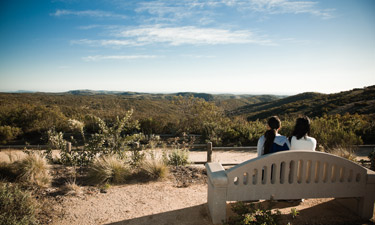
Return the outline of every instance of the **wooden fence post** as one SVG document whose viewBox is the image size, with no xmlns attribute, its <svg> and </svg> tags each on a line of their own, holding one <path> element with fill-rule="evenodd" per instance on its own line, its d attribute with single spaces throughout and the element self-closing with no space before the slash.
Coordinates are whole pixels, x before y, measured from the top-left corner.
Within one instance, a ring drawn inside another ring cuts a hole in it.
<svg viewBox="0 0 375 225">
<path fill-rule="evenodd" d="M 212 161 L 212 142 L 208 142 L 207 145 L 207 163 Z"/>
<path fill-rule="evenodd" d="M 66 142 L 66 148 L 67 152 L 71 152 L 71 142 Z"/>
</svg>

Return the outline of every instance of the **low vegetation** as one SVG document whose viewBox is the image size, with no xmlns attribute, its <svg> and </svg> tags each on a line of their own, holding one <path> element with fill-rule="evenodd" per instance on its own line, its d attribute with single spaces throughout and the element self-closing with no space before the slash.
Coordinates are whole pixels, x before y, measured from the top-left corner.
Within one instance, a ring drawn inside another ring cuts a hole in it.
<svg viewBox="0 0 375 225">
<path fill-rule="evenodd" d="M 125 164 L 125 162 L 114 155 L 109 156 L 103 156 L 94 160 L 88 167 L 88 173 L 87 178 L 90 183 L 97 184 L 111 183 L 116 184 L 120 184 L 125 182 L 127 178 L 130 174 L 130 170 L 129 166 Z"/>
<path fill-rule="evenodd" d="M 17 172 L 19 181 L 22 181 L 42 187 L 48 186 L 51 182 L 51 178 L 49 172 L 49 166 L 46 159 L 40 154 L 36 153 L 33 153 L 29 154 L 23 159 L 19 161 L 14 162 L 14 166 Z"/>
<path fill-rule="evenodd" d="M 148 160 L 144 161 L 141 167 L 141 171 L 143 172 L 147 175 L 152 179 L 161 179 L 166 178 L 169 174 L 169 169 L 163 160 L 151 159 L 152 160 Z"/>
<path fill-rule="evenodd" d="M 0 224 L 13 225 L 26 225 L 37 224 L 36 213 L 37 205 L 34 199 L 32 198 L 30 193 L 21 189 L 17 184 L 5 183 L 0 183 Z"/>
<path fill-rule="evenodd" d="M 248 225 L 252 224 L 257 225 L 261 225 L 265 224 L 270 225 L 277 225 L 281 214 L 277 209 L 274 213 L 272 210 L 272 204 L 270 203 L 266 209 L 260 205 L 257 206 L 253 203 L 247 203 L 239 202 L 232 205 L 232 210 L 235 215 L 230 217 L 224 225 Z"/>
</svg>

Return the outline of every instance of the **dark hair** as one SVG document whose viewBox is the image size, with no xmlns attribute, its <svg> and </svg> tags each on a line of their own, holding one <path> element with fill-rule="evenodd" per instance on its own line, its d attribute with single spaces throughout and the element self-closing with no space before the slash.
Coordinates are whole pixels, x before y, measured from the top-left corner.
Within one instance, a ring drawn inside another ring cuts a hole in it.
<svg viewBox="0 0 375 225">
<path fill-rule="evenodd" d="M 297 140 L 301 139 L 302 137 L 306 137 L 306 135 L 308 135 L 310 131 L 310 119 L 306 116 L 305 116 L 298 118 L 296 121 L 296 123 L 293 131 L 292 136 L 296 136 Z"/>
<path fill-rule="evenodd" d="M 268 119 L 267 123 L 270 128 L 270 130 L 267 130 L 264 135 L 265 137 L 264 150 L 264 154 L 268 154 L 270 151 L 272 147 L 274 140 L 276 136 L 277 130 L 281 127 L 281 123 L 280 119 L 276 116 L 273 116 Z"/>
</svg>

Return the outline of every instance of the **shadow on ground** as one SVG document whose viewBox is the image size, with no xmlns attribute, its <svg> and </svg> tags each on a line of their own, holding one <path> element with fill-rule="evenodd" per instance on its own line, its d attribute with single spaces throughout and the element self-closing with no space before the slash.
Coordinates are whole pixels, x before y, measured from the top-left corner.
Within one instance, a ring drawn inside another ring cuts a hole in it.
<svg viewBox="0 0 375 225">
<path fill-rule="evenodd" d="M 289 211 L 285 212 L 289 208 L 298 208 L 298 203 L 294 202 L 276 202 L 272 208 L 275 209 L 284 210 L 283 214 L 280 219 L 280 224 L 302 225 L 322 225 L 326 224 L 339 225 L 375 225 L 371 222 L 362 220 L 355 214 L 348 209 L 344 207 L 336 200 L 329 200 L 329 201 L 318 204 L 311 207 L 299 210 L 299 215 L 294 220 L 289 213 Z M 209 215 L 207 206 L 205 203 L 197 206 L 161 213 L 117 222 L 106 224 L 109 225 L 142 225 L 146 224 L 161 225 L 212 225 Z M 229 203 L 227 206 L 227 215 L 233 215 L 230 210 L 233 203 Z M 262 205 L 264 208 L 268 206 L 268 202 L 256 203 L 255 205 Z"/>
<path fill-rule="evenodd" d="M 208 210 L 206 204 L 197 205 L 197 206 L 161 213 L 127 220 L 106 224 L 109 225 L 143 225 L 147 224 L 158 225 L 199 225 L 212 225 L 212 224 L 208 215 Z"/>
</svg>

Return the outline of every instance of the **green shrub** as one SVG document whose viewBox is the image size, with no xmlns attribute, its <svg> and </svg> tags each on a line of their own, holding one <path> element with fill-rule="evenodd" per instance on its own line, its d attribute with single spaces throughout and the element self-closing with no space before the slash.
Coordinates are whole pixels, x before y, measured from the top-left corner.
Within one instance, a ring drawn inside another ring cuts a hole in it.
<svg viewBox="0 0 375 225">
<path fill-rule="evenodd" d="M 27 182 L 31 184 L 35 184 L 39 186 L 47 186 L 51 183 L 51 178 L 49 174 L 49 166 L 46 159 L 41 154 L 37 153 L 33 153 L 29 154 L 23 159 L 19 161 L 14 162 L 14 166 L 19 179 L 23 181 Z"/>
<path fill-rule="evenodd" d="M 3 183 L 4 184 L 0 184 L 0 225 L 22 225 L 37 224 L 36 215 L 36 206 L 34 201 L 28 192 L 23 191 L 16 185 L 7 184 Z"/>
<path fill-rule="evenodd" d="M 111 155 L 113 156 L 105 156 L 95 159 L 93 163 L 89 165 L 88 172 L 88 178 L 89 182 L 96 184 L 112 183 L 119 184 L 125 182 L 126 178 L 130 175 L 130 171 L 129 167 L 125 165 L 124 161 L 120 160 L 117 156 Z"/>
<path fill-rule="evenodd" d="M 19 135 L 22 134 L 22 130 L 21 129 L 17 127 L 5 126 L 0 126 L 0 144 L 5 144 L 10 141 L 14 139 Z"/>
<path fill-rule="evenodd" d="M 342 116 L 338 114 L 336 115 L 326 115 L 322 117 L 313 119 L 311 123 L 311 136 L 315 138 L 322 149 L 319 149 L 327 152 L 331 152 L 334 148 L 339 147 L 349 147 L 363 143 L 361 137 L 356 134 L 361 127 L 362 121 L 358 118 L 354 116 L 348 115 Z"/>
<path fill-rule="evenodd" d="M 281 214 L 278 210 L 274 214 L 271 210 L 271 208 L 270 204 L 268 209 L 264 209 L 264 208 L 260 206 L 257 208 L 254 203 L 246 204 L 242 202 L 237 202 L 232 206 L 232 210 L 236 215 L 230 217 L 226 223 L 223 224 L 228 225 L 243 225 L 254 224 L 254 225 L 258 224 L 262 225 L 265 224 L 270 225 L 274 225 L 278 224 L 278 221 Z"/>
<path fill-rule="evenodd" d="M 189 151 L 185 149 L 183 150 L 179 149 L 175 149 L 168 153 L 167 158 L 167 163 L 168 165 L 179 166 L 188 164 Z"/>
<path fill-rule="evenodd" d="M 154 179 L 162 179 L 168 176 L 169 172 L 169 168 L 167 166 L 163 161 L 154 159 L 153 160 L 145 161 L 142 165 L 141 170 L 147 174 L 149 176 Z"/>
</svg>

